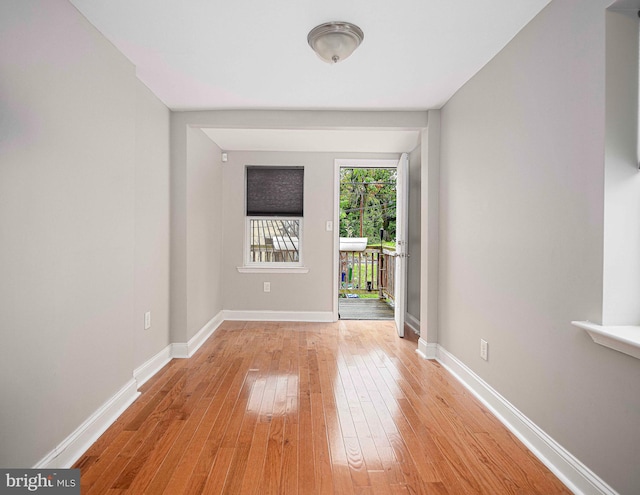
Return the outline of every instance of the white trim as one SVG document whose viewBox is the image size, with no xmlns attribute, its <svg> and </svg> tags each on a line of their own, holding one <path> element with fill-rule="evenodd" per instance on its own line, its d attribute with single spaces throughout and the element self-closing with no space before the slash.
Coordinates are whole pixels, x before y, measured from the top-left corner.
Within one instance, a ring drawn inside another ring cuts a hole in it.
<svg viewBox="0 0 640 495">
<path fill-rule="evenodd" d="M 438 344 L 433 343 L 429 343 L 421 337 L 420 337 L 418 341 L 418 347 L 416 351 L 422 358 L 426 359 L 433 360 L 437 358 L 437 354 Z"/>
<path fill-rule="evenodd" d="M 312 322 L 331 322 L 336 321 L 333 317 L 333 311 L 316 312 L 292 311 L 270 311 L 268 310 L 262 311 L 223 310 L 223 320 L 248 321 L 277 321 Z"/>
<path fill-rule="evenodd" d="M 591 337 L 594 342 L 601 345 L 640 359 L 640 326 L 604 326 L 595 324 L 588 321 L 572 321 L 571 324 L 586 331 Z"/>
<path fill-rule="evenodd" d="M 399 162 L 399 159 L 359 159 L 339 158 L 334 161 L 338 168 L 396 168 Z M 398 153 L 399 156 L 402 153 Z"/>
<path fill-rule="evenodd" d="M 191 338 L 187 344 L 187 357 L 192 357 L 195 353 L 224 321 L 223 316 L 223 311 L 221 311 L 210 320 Z"/>
<path fill-rule="evenodd" d="M 339 249 L 340 243 L 339 239 L 340 233 L 339 205 L 340 199 L 340 167 L 339 160 L 334 160 L 334 187 L 332 209 L 333 207 L 333 248 L 332 259 L 333 263 L 332 292 L 332 303 L 333 321 L 339 320 L 339 284 L 340 260 Z"/>
<path fill-rule="evenodd" d="M 189 347 L 188 343 L 172 343 L 170 345 L 172 358 L 180 359 L 184 359 L 189 358 Z"/>
<path fill-rule="evenodd" d="M 166 347 L 133 371 L 133 376 L 136 382 L 138 389 L 151 378 L 168 363 L 170 362 L 173 357 L 171 344 L 166 346 Z"/>
<path fill-rule="evenodd" d="M 184 359 L 189 358 L 195 354 L 195 353 L 213 333 L 222 323 L 224 320 L 224 311 L 221 311 L 210 320 L 186 343 L 173 343 L 169 345 L 170 349 L 170 354 L 172 358 Z"/>
<path fill-rule="evenodd" d="M 279 267 L 281 268 L 270 266 L 238 266 L 237 271 L 241 273 L 274 273 L 297 274 L 303 274 L 309 272 L 309 268 L 305 267 Z"/>
<path fill-rule="evenodd" d="M 111 398 L 96 411 L 75 430 L 48 454 L 34 466 L 34 469 L 43 469 L 70 468 L 86 451 L 115 421 L 137 398 L 141 394 L 137 391 L 135 379 L 131 379 Z"/>
<path fill-rule="evenodd" d="M 525 444 L 540 461 L 544 464 L 576 495 L 618 495 L 616 491 L 612 488 L 579 460 L 530 420 L 467 366 L 437 343 L 437 360 L 476 397 L 521 441 Z"/>
<path fill-rule="evenodd" d="M 420 335 L 420 320 L 419 320 L 412 315 L 408 313 L 405 313 L 405 325 L 409 327 L 415 334 Z"/>
</svg>

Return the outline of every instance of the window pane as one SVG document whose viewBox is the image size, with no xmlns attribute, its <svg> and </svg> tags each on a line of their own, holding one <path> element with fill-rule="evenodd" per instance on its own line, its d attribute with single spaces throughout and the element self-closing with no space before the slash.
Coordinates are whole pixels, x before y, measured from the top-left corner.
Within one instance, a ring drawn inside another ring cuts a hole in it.
<svg viewBox="0 0 640 495">
<path fill-rule="evenodd" d="M 299 262 L 299 240 L 300 220 L 266 219 L 250 219 L 250 250 L 249 254 L 251 263 L 290 263 Z"/>
</svg>

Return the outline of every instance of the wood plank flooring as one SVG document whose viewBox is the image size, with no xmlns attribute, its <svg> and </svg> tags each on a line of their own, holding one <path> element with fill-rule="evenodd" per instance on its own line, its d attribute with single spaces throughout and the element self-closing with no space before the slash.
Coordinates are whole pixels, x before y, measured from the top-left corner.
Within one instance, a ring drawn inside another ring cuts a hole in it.
<svg viewBox="0 0 640 495">
<path fill-rule="evenodd" d="M 393 494 L 566 494 L 570 493 L 516 438 L 437 363 L 416 356 L 416 339 L 399 339 L 392 321 L 342 321 L 331 323 L 224 322 L 191 359 L 173 360 L 141 388 L 142 395 L 73 466 L 81 469 L 82 495 L 109 494 L 339 494 L 370 495 Z"/>
<path fill-rule="evenodd" d="M 394 309 L 384 301 L 379 299 L 359 298 L 339 298 L 339 315 L 340 319 L 351 320 L 375 320 L 394 319 Z"/>
</svg>

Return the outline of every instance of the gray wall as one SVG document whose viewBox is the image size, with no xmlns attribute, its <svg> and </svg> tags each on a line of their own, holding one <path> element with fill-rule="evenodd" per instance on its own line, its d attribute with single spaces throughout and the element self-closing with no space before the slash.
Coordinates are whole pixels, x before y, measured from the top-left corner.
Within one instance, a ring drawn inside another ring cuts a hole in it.
<svg viewBox="0 0 640 495">
<path fill-rule="evenodd" d="M 0 272 L 0 327 L 3 353 L 0 362 L 0 466 L 31 466 L 38 462 L 132 378 L 132 371 L 167 344 L 167 296 L 168 156 L 167 152 L 168 112 L 136 79 L 134 67 L 65 0 L 43 2 L 7 1 L 0 3 Z M 153 329 L 143 331 L 143 311 L 153 310 Z"/>
<path fill-rule="evenodd" d="M 420 306 L 421 310 L 420 331 L 421 339 L 429 344 L 438 344 L 439 281 L 439 252 L 440 212 L 439 208 L 440 170 L 440 129 L 441 125 L 440 110 L 430 110 L 428 114 L 429 125 L 421 134 L 421 223 L 420 227 L 421 245 L 421 263 Z"/>
<path fill-rule="evenodd" d="M 223 309 L 222 282 L 222 267 L 224 258 L 222 254 L 223 238 L 223 220 L 225 216 L 225 207 L 223 201 L 223 189 L 221 151 L 199 128 L 189 128 L 187 138 L 188 142 L 187 161 L 187 230 L 185 238 L 187 243 L 187 340 L 194 336 L 206 323 Z"/>
<path fill-rule="evenodd" d="M 137 109 L 135 133 L 136 153 L 135 184 L 135 229 L 134 244 L 135 254 L 135 303 L 133 327 L 135 338 L 135 365 L 140 365 L 164 348 L 169 342 L 169 124 L 169 110 L 144 86 L 136 82 L 137 92 Z M 151 328 L 144 331 L 144 314 L 147 310 L 151 312 Z"/>
<path fill-rule="evenodd" d="M 334 160 L 340 158 L 398 159 L 398 154 L 372 154 L 364 155 L 345 153 L 256 152 L 229 152 L 229 161 L 224 165 L 223 182 L 225 211 L 224 220 L 224 308 L 228 310 L 251 311 L 290 311 L 331 312 L 333 308 L 333 284 L 335 277 L 333 266 L 334 232 L 327 232 L 325 228 L 326 221 L 334 221 Z M 262 273 L 239 273 L 237 267 L 243 265 L 245 227 L 244 204 L 244 165 L 296 165 L 305 167 L 304 213 L 303 228 L 303 262 L 310 272 L 302 274 Z M 271 283 L 271 292 L 263 293 L 263 284 L 266 280 Z"/>
<path fill-rule="evenodd" d="M 209 300 L 211 309 L 202 313 L 201 319 L 214 316 L 217 308 L 240 311 L 288 311 L 331 312 L 333 307 L 333 233 L 325 230 L 326 220 L 333 220 L 334 159 L 362 158 L 397 159 L 397 154 L 312 153 L 247 152 L 228 151 L 229 162 L 222 164 L 222 181 L 209 187 L 207 194 L 222 198 L 219 210 L 208 220 L 219 230 L 222 221 L 223 253 L 221 259 L 222 302 Z M 225 110 L 217 111 L 171 112 L 171 329 L 173 342 L 184 342 L 188 340 L 186 328 L 189 296 L 187 286 L 188 263 L 193 262 L 187 255 L 187 219 L 193 213 L 186 210 L 189 182 L 188 157 L 192 156 L 193 137 L 199 133 L 198 127 L 265 129 L 380 128 L 423 129 L 427 123 L 427 112 L 377 112 Z M 244 168 L 246 164 L 304 165 L 307 169 L 305 182 L 304 261 L 309 270 L 307 274 L 272 274 L 239 273 L 236 268 L 243 263 L 244 221 Z M 271 293 L 263 293 L 263 281 L 271 281 Z M 215 146 L 212 159 L 220 161 L 220 150 Z M 215 257 L 201 258 L 201 263 L 214 262 Z M 196 324 L 188 334 L 198 329 Z"/>
<path fill-rule="evenodd" d="M 573 320 L 601 320 L 603 307 L 603 284 L 605 101 L 605 2 L 553 1 L 443 107 L 441 141 L 439 342 L 489 384 L 620 493 L 636 493 L 640 483 L 637 465 L 640 430 L 638 426 L 640 361 L 593 343 L 585 333 L 569 324 Z M 479 338 L 489 341 L 489 362 L 479 358 Z"/>
<path fill-rule="evenodd" d="M 422 164 L 421 159 L 421 146 L 419 146 L 409 154 L 408 223 L 408 254 L 410 255 L 407 261 L 407 313 L 418 322 L 420 321 L 420 311 L 421 257 L 421 245 L 420 241 L 421 235 L 421 168 Z"/>
<path fill-rule="evenodd" d="M 222 259 L 223 219 L 225 214 L 222 195 L 222 174 L 221 151 L 200 129 L 182 125 L 180 114 L 172 113 L 171 180 L 171 294 L 170 302 L 171 342 L 185 343 L 222 309 L 222 284 L 221 273 Z"/>
</svg>

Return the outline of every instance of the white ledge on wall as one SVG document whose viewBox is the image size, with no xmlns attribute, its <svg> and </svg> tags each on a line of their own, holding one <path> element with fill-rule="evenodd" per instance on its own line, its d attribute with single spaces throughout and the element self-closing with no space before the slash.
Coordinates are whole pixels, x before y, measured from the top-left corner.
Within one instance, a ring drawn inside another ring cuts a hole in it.
<svg viewBox="0 0 640 495">
<path fill-rule="evenodd" d="M 238 272 L 243 273 L 276 273 L 301 274 L 308 273 L 309 269 L 306 267 L 255 267 L 239 266 L 237 268 Z"/>
<path fill-rule="evenodd" d="M 599 325 L 586 321 L 573 321 L 572 324 L 588 332 L 594 342 L 634 357 L 640 360 L 640 326 L 605 326 Z"/>
</svg>

